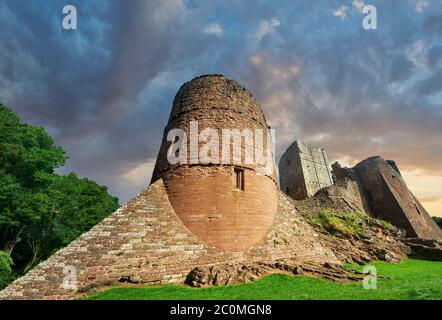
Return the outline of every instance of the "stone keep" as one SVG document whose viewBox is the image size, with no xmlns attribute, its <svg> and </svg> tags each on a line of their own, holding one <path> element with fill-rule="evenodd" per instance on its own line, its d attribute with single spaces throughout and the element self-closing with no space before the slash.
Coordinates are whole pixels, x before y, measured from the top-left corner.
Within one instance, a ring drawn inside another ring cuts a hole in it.
<svg viewBox="0 0 442 320">
<path fill-rule="evenodd" d="M 259 174 L 260 165 L 253 163 L 244 163 L 246 143 L 254 150 L 253 141 L 242 138 L 241 148 L 242 160 L 235 163 L 232 150 L 228 159 L 215 159 L 207 163 L 202 163 L 201 154 L 204 143 L 201 135 L 193 144 L 199 148 L 192 151 L 190 132 L 191 121 L 198 121 L 195 134 L 207 129 L 214 129 L 219 138 L 217 149 L 218 155 L 222 155 L 222 146 L 227 140 L 220 141 L 223 136 L 222 130 L 238 130 L 239 133 L 248 128 L 252 133 L 257 129 L 263 133 L 264 150 L 269 141 L 268 128 L 263 113 L 250 92 L 233 81 L 217 75 L 199 77 L 183 85 L 176 95 L 170 117 L 164 132 L 163 139 L 153 174 L 152 183 L 162 178 L 166 186 L 171 204 L 179 217 L 192 232 L 204 241 L 221 249 L 237 251 L 243 250 L 255 244 L 264 237 L 273 222 L 277 205 L 277 185 L 273 169 L 274 161 L 270 159 L 272 170 L 267 174 Z M 167 157 L 172 141 L 168 141 L 167 136 L 170 131 L 178 128 L 187 133 L 187 164 L 180 163 L 172 165 Z M 237 178 L 242 179 L 240 188 L 236 187 Z M 233 137 L 228 140 L 233 149 Z M 198 159 L 198 149 L 201 155 Z"/>
<path fill-rule="evenodd" d="M 314 195 L 319 189 L 332 185 L 333 181 L 328 160 L 325 150 L 312 148 L 298 140 L 293 143 L 285 152 L 282 156 L 279 163 L 279 168 L 280 184 L 281 190 L 294 199 L 301 200 Z"/>
</svg>

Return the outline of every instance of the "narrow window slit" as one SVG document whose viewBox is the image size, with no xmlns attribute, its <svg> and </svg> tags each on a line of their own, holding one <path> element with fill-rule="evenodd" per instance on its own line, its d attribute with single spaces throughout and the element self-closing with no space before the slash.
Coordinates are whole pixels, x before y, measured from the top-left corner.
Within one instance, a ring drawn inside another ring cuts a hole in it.
<svg viewBox="0 0 442 320">
<path fill-rule="evenodd" d="M 240 190 L 244 190 L 244 169 L 238 168 L 234 168 L 235 178 L 235 188 Z"/>
</svg>

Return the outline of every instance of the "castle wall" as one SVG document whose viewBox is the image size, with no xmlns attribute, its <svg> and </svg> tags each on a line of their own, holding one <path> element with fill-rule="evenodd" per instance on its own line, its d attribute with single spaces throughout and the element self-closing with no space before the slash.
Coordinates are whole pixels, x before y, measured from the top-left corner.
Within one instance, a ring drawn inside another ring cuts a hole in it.
<svg viewBox="0 0 442 320">
<path fill-rule="evenodd" d="M 408 237 L 438 238 L 442 236 L 442 232 L 421 204 L 410 191 L 407 186 L 396 166 L 379 157 L 373 157 L 365 160 L 355 166 L 354 170 L 357 174 L 372 212 L 377 217 L 389 221 L 394 225 L 405 230 Z"/>
<path fill-rule="evenodd" d="M 325 246 L 312 228 L 296 210 L 292 201 L 277 190 L 274 169 L 263 173 L 263 164 L 258 162 L 245 163 L 244 151 L 242 161 L 222 163 L 214 161 L 171 164 L 167 158 L 171 141 L 166 140 L 170 129 L 182 129 L 191 135 L 190 124 L 195 120 L 199 121 L 196 134 L 207 128 L 216 129 L 219 135 L 221 129 L 261 129 L 264 136 L 264 151 L 270 142 L 265 119 L 260 108 L 249 91 L 235 82 L 216 75 L 196 78 L 183 85 L 176 95 L 169 121 L 165 129 L 150 187 L 79 238 L 0 292 L 0 299 L 59 299 L 74 298 L 85 292 L 121 281 L 151 284 L 182 283 L 189 272 L 195 267 L 231 263 L 275 262 L 278 258 L 321 263 L 328 262 L 339 263 L 332 251 Z M 197 151 L 192 153 L 192 137 L 185 144 L 189 153 L 187 160 L 198 160 L 199 152 L 206 142 L 196 138 Z M 77 289 L 66 289 L 63 284 L 75 274 Z M 236 188 L 237 169 L 243 170 L 242 187 Z M 250 145 L 250 141 L 241 145 L 243 150 Z"/>
<path fill-rule="evenodd" d="M 277 187 L 273 181 L 262 175 L 257 175 L 252 169 L 244 169 L 244 191 L 235 189 L 235 174 L 232 166 L 214 166 L 202 169 L 201 167 L 177 168 L 166 177 L 169 200 L 180 218 L 189 229 L 205 242 L 225 250 L 242 251 L 258 243 L 265 235 L 273 223 L 274 216 L 271 212 L 276 212 L 277 202 L 262 195 L 277 195 Z M 204 196 L 210 191 L 211 196 Z"/>
<path fill-rule="evenodd" d="M 153 174 L 152 183 L 162 178 L 168 190 L 170 202 L 178 216 L 190 230 L 202 240 L 221 249 L 241 251 L 255 244 L 265 236 L 273 222 L 277 206 L 277 191 L 272 156 L 268 159 L 272 169 L 264 174 L 260 171 L 264 166 L 257 161 L 247 162 L 245 157 L 247 148 L 251 146 L 253 156 L 255 150 L 254 146 L 257 141 L 255 130 L 261 130 L 263 137 L 263 150 L 271 145 L 266 121 L 260 107 L 249 91 L 235 82 L 218 75 L 210 75 L 196 78 L 182 86 L 176 95 L 170 117 L 164 132 L 163 139 Z M 171 164 L 167 157 L 171 143 L 166 136 L 172 129 L 182 129 L 187 133 L 186 144 L 187 163 Z M 222 159 L 223 149 L 223 130 L 249 130 L 253 135 L 251 140 L 243 139 L 241 146 L 241 161 L 234 162 L 233 137 L 230 141 L 230 159 Z M 201 162 L 201 153 L 208 140 L 191 134 L 193 129 L 197 134 L 209 128 L 214 130 L 219 138 L 214 149 L 220 157 Z M 243 170 L 243 190 L 235 187 L 235 168 Z M 198 120 L 197 127 L 190 126 Z"/>
<path fill-rule="evenodd" d="M 366 194 L 363 188 L 361 181 L 353 168 L 342 167 L 338 162 L 332 163 L 332 176 L 334 184 L 335 185 L 344 189 L 346 194 L 341 195 L 350 203 L 354 204 L 358 209 L 358 210 L 365 211 L 367 214 L 372 215 L 372 211 L 369 204 L 367 200 Z"/>
<path fill-rule="evenodd" d="M 220 138 L 222 134 L 222 129 L 237 129 L 241 131 L 245 129 L 253 130 L 258 129 L 264 131 L 264 147 L 267 147 L 268 138 L 267 134 L 268 126 L 262 110 L 249 90 L 241 86 L 235 81 L 227 79 L 220 75 L 209 75 L 195 78 L 181 86 L 175 97 L 169 120 L 165 128 L 161 145 L 152 177 L 151 183 L 165 176 L 167 172 L 181 166 L 180 164 L 170 164 L 167 157 L 171 142 L 167 140 L 167 134 L 173 129 L 183 129 L 189 134 L 191 130 L 190 125 L 192 121 L 198 121 L 198 133 L 207 128 L 215 129 Z M 200 164 L 198 160 L 198 153 L 192 153 L 191 139 L 187 139 L 187 151 L 188 157 L 191 161 L 195 160 Z M 246 140 L 241 145 L 241 154 L 244 155 L 248 145 Z M 223 164 L 229 165 L 233 164 L 233 150 L 231 149 L 229 162 Z M 260 164 L 248 164 L 247 166 L 255 170 L 260 168 Z M 207 142 L 197 140 L 198 150 Z M 268 175 L 270 179 L 275 180 L 274 172 Z M 220 155 L 223 147 L 219 142 L 218 149 Z M 221 163 L 208 162 L 208 165 Z M 241 160 L 243 164 L 245 160 L 243 156 Z"/>
<path fill-rule="evenodd" d="M 277 259 L 289 259 L 301 262 L 305 261 L 321 263 L 338 261 L 332 251 L 323 245 L 312 228 L 296 210 L 292 201 L 280 192 L 274 223 L 264 238 L 256 245 L 241 252 L 224 251 L 206 244 L 192 233 L 176 215 L 171 204 L 163 181 L 160 179 L 140 194 L 69 245 L 56 253 L 0 292 L 0 299 L 73 299 L 96 288 L 101 288 L 123 280 L 148 284 L 183 283 L 187 274 L 195 267 L 238 262 L 252 263 L 258 261 L 273 262 Z M 71 274 L 72 268 L 75 268 L 77 290 L 65 289 L 63 285 Z M 249 225 L 253 228 L 253 221 L 249 221 Z"/>
<path fill-rule="evenodd" d="M 332 185 L 333 181 L 326 153 L 323 149 L 312 148 L 299 141 L 295 141 L 286 151 L 281 158 L 279 165 L 279 169 L 281 190 L 295 199 L 300 200 L 313 196 L 316 192 L 322 188 Z"/>
</svg>

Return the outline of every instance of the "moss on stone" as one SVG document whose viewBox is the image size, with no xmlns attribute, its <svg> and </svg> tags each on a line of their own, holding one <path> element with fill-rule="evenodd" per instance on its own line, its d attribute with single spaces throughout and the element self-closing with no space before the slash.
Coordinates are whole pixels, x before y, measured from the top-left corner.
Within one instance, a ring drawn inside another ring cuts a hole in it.
<svg viewBox="0 0 442 320">
<path fill-rule="evenodd" d="M 331 212 L 327 210 L 321 210 L 316 214 L 309 217 L 308 220 L 310 224 L 315 225 L 319 227 L 328 233 L 334 235 L 348 237 L 354 237 L 359 238 L 364 236 L 364 213 L 360 212 L 347 212 L 340 214 L 336 214 Z"/>
</svg>

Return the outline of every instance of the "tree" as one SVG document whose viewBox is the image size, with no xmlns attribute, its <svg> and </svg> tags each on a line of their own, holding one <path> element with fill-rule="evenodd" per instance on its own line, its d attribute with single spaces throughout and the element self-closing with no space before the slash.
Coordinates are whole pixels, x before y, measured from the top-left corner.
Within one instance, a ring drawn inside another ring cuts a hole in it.
<svg viewBox="0 0 442 320">
<path fill-rule="evenodd" d="M 11 267 L 12 263 L 13 264 L 12 260 L 8 254 L 4 251 L 0 251 L 0 290 L 4 288 L 7 284 L 13 280 L 13 273 Z"/>
<path fill-rule="evenodd" d="M 26 264 L 25 272 L 33 267 L 40 261 L 45 259 L 57 250 L 64 247 L 80 235 L 88 230 L 118 208 L 118 199 L 108 195 L 106 187 L 100 186 L 91 180 L 78 178 L 76 174 L 71 173 L 66 176 L 56 176 L 51 187 L 47 189 L 49 199 L 51 199 L 51 205 L 47 211 L 41 217 L 38 222 L 31 225 L 23 237 L 23 243 L 29 246 L 31 258 Z"/>
<path fill-rule="evenodd" d="M 62 177 L 53 171 L 64 164 L 67 158 L 62 148 L 55 146 L 52 138 L 47 134 L 43 128 L 20 123 L 20 118 L 0 102 L 0 250 L 4 250 L 14 261 L 13 267 L 16 272 L 21 273 L 30 269 L 57 250 L 67 245 L 74 239 L 89 229 L 119 207 L 118 199 L 109 195 L 106 187 L 99 185 L 92 180 L 79 178 L 74 172 Z"/>
<path fill-rule="evenodd" d="M 433 219 L 436 223 L 437 225 L 438 223 L 438 225 L 442 230 L 442 217 L 438 217 L 434 216 L 432 217 Z"/>
<path fill-rule="evenodd" d="M 17 115 L 0 103 L 0 236 L 0 247 L 11 255 L 26 227 L 38 221 L 43 214 L 48 211 L 51 204 L 45 191 L 51 183 L 55 168 L 64 164 L 67 159 L 63 150 L 59 147 L 54 146 L 53 139 L 47 134 L 43 128 L 22 124 Z"/>
</svg>

